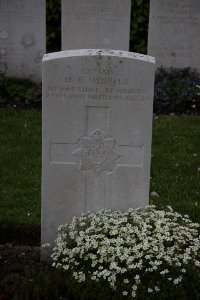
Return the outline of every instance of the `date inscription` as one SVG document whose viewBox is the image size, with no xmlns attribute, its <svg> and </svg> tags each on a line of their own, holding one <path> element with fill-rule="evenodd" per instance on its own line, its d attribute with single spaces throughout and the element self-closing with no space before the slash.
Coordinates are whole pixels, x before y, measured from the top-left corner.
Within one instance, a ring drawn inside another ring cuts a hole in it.
<svg viewBox="0 0 200 300">
<path fill-rule="evenodd" d="M 160 14 L 156 15 L 153 15 L 153 19 L 160 23 L 161 25 L 164 24 L 178 24 L 183 23 L 189 25 L 199 25 L 200 23 L 200 1 L 178 1 L 174 0 L 172 1 L 160 1 L 158 4 Z"/>
</svg>

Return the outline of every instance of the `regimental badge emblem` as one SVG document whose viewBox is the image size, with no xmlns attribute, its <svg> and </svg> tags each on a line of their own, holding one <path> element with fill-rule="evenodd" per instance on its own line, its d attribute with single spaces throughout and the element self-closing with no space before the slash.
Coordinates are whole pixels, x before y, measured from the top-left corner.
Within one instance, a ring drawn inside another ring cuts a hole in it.
<svg viewBox="0 0 200 300">
<path fill-rule="evenodd" d="M 98 176 L 103 170 L 109 171 L 113 171 L 114 167 L 114 161 L 118 159 L 121 156 L 116 152 L 114 151 L 115 145 L 115 139 L 111 137 L 105 137 L 100 129 L 98 129 L 84 137 L 80 137 L 80 147 L 72 153 L 80 159 L 80 170 L 86 170 L 93 169 Z"/>
</svg>

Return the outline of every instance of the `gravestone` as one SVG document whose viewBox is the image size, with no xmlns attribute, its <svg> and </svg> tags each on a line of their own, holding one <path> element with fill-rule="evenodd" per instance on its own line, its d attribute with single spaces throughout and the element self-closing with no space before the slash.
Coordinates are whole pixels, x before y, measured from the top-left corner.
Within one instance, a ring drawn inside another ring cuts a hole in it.
<svg viewBox="0 0 200 300">
<path fill-rule="evenodd" d="M 62 0 L 62 50 L 85 49 L 101 49 L 99 48 L 108 49 L 129 50 L 130 21 L 131 5 L 131 0 Z"/>
<path fill-rule="evenodd" d="M 29 79 L 40 83 L 42 75 L 42 57 L 45 52 L 46 36 L 46 0 L 17 0 L 13 1 L 5 0 L 1 0 L 0 3 L 0 74 L 6 74 L 6 76 Z"/>
<path fill-rule="evenodd" d="M 97 211 L 101 209 L 126 210 L 131 207 L 144 206 L 148 204 L 149 190 L 150 162 L 152 126 L 153 92 L 154 86 L 154 58 L 143 55 L 121 51 L 101 50 L 72 50 L 44 55 L 43 62 L 43 143 L 42 166 L 42 243 L 52 243 L 56 236 L 58 226 L 72 221 L 73 217 L 89 211 Z"/>
<path fill-rule="evenodd" d="M 200 72 L 200 39 L 199 35 L 200 29 L 200 0 L 150 0 L 150 7 L 149 31 L 148 44 L 148 54 L 156 57 L 156 66 L 172 67 L 181 68 L 188 67 L 197 68 Z"/>
</svg>

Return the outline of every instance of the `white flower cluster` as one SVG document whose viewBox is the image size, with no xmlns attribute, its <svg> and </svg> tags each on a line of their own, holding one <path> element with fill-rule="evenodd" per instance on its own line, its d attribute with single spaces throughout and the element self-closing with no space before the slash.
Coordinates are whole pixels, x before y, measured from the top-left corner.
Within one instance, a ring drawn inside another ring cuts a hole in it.
<svg viewBox="0 0 200 300">
<path fill-rule="evenodd" d="M 89 279 L 97 282 L 101 279 L 108 281 L 110 287 L 115 290 L 119 285 L 124 296 L 131 298 L 135 298 L 139 287 L 142 283 L 142 277 L 144 274 L 153 276 L 153 272 L 159 272 L 161 278 L 165 278 L 175 285 L 179 284 L 182 280 L 187 265 L 192 263 L 196 268 L 200 268 L 200 263 L 198 259 L 200 252 L 200 225 L 191 222 L 187 216 L 183 217 L 168 207 L 168 211 L 162 211 L 156 210 L 154 206 L 149 206 L 144 209 L 129 209 L 127 212 L 113 211 L 108 210 L 85 214 L 78 218 L 74 217 L 71 224 L 62 226 L 59 229 L 58 237 L 56 241 L 56 246 L 52 255 L 54 267 L 72 271 L 75 279 L 81 283 Z M 159 282 L 156 282 L 155 286 L 149 286 L 147 292 L 151 293 L 160 291 Z M 177 268 L 175 273 L 171 271 L 173 267 Z"/>
</svg>

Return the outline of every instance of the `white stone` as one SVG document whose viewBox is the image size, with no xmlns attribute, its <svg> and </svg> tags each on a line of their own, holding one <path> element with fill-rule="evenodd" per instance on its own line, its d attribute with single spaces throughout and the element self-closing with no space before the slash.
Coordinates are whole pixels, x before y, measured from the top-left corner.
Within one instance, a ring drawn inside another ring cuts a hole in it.
<svg viewBox="0 0 200 300">
<path fill-rule="evenodd" d="M 200 0 L 150 0 L 150 7 L 149 29 L 148 46 L 148 54 L 156 57 L 156 66 L 172 67 L 181 68 L 188 67 L 197 68 L 200 72 L 200 39 L 199 35 L 200 29 Z"/>
<path fill-rule="evenodd" d="M 62 0 L 62 50 L 85 49 L 91 48 L 92 49 L 97 49 L 101 48 L 108 49 L 129 50 L 130 23 L 131 5 L 131 0 Z"/>
<path fill-rule="evenodd" d="M 5 74 L 11 77 L 24 78 L 39 82 L 41 81 L 42 71 L 41 61 L 46 49 L 46 0 L 17 0 L 13 1 L 5 0 L 1 0 L 0 3 L 0 74 Z"/>
<path fill-rule="evenodd" d="M 52 243 L 56 237 L 58 225 L 71 222 L 73 217 L 88 211 L 97 211 L 101 209 L 124 210 L 148 205 L 150 173 L 152 121 L 154 78 L 154 71 L 155 67 L 154 58 L 138 54 L 121 51 L 101 50 L 73 50 L 44 55 L 43 64 L 43 143 L 42 166 L 42 244 Z"/>
</svg>

